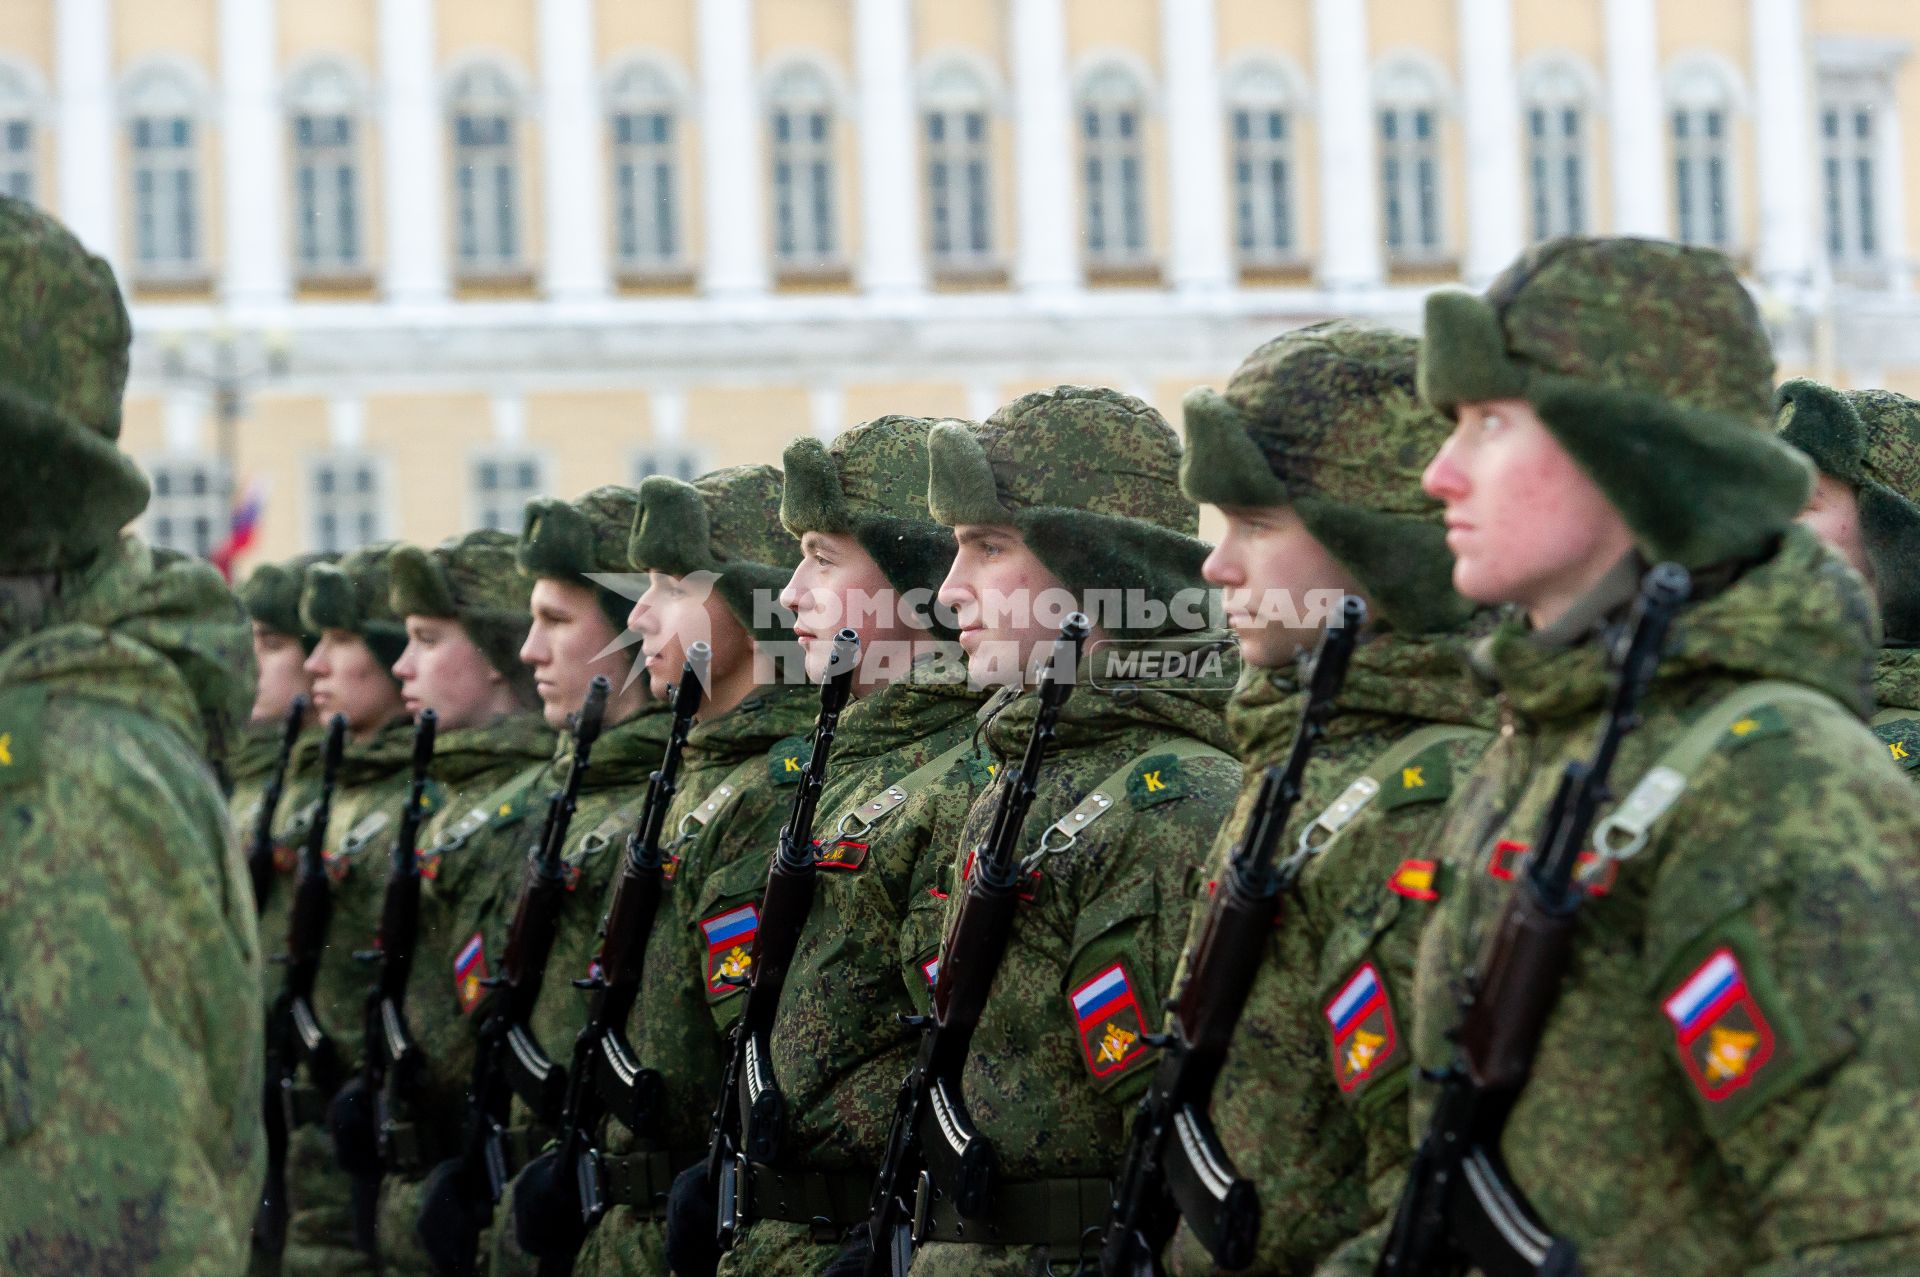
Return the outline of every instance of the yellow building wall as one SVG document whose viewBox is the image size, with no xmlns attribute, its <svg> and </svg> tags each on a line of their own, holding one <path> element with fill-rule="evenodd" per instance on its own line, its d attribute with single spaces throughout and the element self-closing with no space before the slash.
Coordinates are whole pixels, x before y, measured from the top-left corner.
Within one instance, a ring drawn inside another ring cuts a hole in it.
<svg viewBox="0 0 1920 1277">
<path fill-rule="evenodd" d="M 648 395 L 640 391 L 552 392 L 526 398 L 526 443 L 549 457 L 548 480 L 550 495 L 571 499 L 597 486 L 632 483 L 634 454 L 654 441 Z"/>
<path fill-rule="evenodd" d="M 1460 78 L 1455 5 L 1422 0 L 1364 0 L 1369 6 L 1369 37 L 1374 65 L 1395 52 L 1415 50 L 1437 61 L 1444 72 L 1445 94 L 1441 123 L 1441 145 L 1445 244 L 1444 253 L 1447 262 L 1458 262 L 1468 231 L 1464 186 L 1465 150 L 1459 107 Z M 1427 277 L 1426 270 L 1394 271 L 1395 280 L 1418 283 Z"/>
<path fill-rule="evenodd" d="M 1293 71 L 1312 77 L 1312 12 L 1310 0 L 1220 0 L 1218 11 L 1218 58 L 1223 77 L 1244 57 L 1277 53 Z M 1314 88 L 1310 78 L 1292 86 L 1301 96 L 1292 113 L 1296 240 L 1302 260 L 1310 261 L 1319 251 L 1321 231 L 1317 128 L 1312 99 Z M 1223 113 L 1220 144 L 1230 146 L 1228 131 Z"/>
<path fill-rule="evenodd" d="M 966 388 L 958 383 L 938 382 L 913 382 L 851 386 L 844 391 L 843 427 L 859 424 L 890 414 L 899 414 L 939 418 L 947 417 L 965 419 L 969 414 Z"/>
<path fill-rule="evenodd" d="M 53 0 L 7 0 L 0 4 L 0 59 L 24 63 L 36 73 L 45 96 L 40 103 L 44 113 L 37 119 L 34 135 L 33 191 L 37 202 L 51 209 L 57 198 L 57 149 L 60 140 L 54 112 L 56 96 Z"/>
<path fill-rule="evenodd" d="M 709 468 L 758 463 L 776 464 L 790 438 L 811 432 L 811 413 L 807 391 L 798 387 L 731 388 L 698 386 L 688 392 L 684 445 L 701 450 Z"/>
<path fill-rule="evenodd" d="M 517 124 L 520 271 L 536 277 L 543 261 L 544 223 L 539 67 L 535 0 L 461 0 L 436 6 L 438 48 L 442 86 L 460 64 L 478 57 L 502 57 L 514 80 L 528 96 Z M 457 253 L 458 217 L 451 169 L 448 176 L 448 235 L 459 292 L 464 296 L 483 297 L 527 295 L 532 288 L 516 281 L 460 280 Z"/>
<path fill-rule="evenodd" d="M 956 4 L 949 0 L 914 0 L 915 77 L 943 54 L 961 53 L 992 68 L 996 108 L 989 119 L 992 238 L 995 267 L 1010 268 L 1017 252 L 1017 216 L 1014 150 L 1016 144 L 1006 10 L 1002 4 Z M 914 133 L 922 175 L 925 170 L 925 129 L 917 126 Z M 923 244 L 928 234 L 926 210 L 921 212 Z"/>
<path fill-rule="evenodd" d="M 211 294 L 211 279 L 218 275 L 223 258 L 222 173 L 219 130 L 215 126 L 217 107 L 218 61 L 216 0 L 144 0 L 137 4 L 118 4 L 113 15 L 115 76 L 123 76 L 137 61 L 157 55 L 169 55 L 195 64 L 204 85 L 215 91 L 203 104 L 205 111 L 195 127 L 199 159 L 198 213 L 200 257 L 209 280 L 184 287 L 168 286 L 157 295 L 171 297 L 205 297 Z M 118 129 L 120 192 L 122 207 L 124 260 L 130 264 L 134 257 L 131 179 L 131 143 L 125 128 Z M 150 291 L 140 287 L 129 264 L 127 275 L 139 297 Z"/>
<path fill-rule="evenodd" d="M 159 397 L 129 397 L 123 401 L 121 433 L 119 443 L 122 451 L 138 459 L 165 450 L 164 403 Z"/>
<path fill-rule="evenodd" d="M 373 72 L 378 65 L 376 0 L 328 0 L 324 3 L 304 3 L 293 0 L 277 5 L 281 62 L 286 65 L 316 51 L 348 55 L 365 71 Z"/>
<path fill-rule="evenodd" d="M 237 478 L 243 492 L 247 484 L 259 482 L 265 487 L 265 504 L 254 551 L 243 560 L 243 564 L 276 561 L 306 551 L 313 513 L 306 472 L 311 459 L 330 450 L 327 401 L 317 396 L 262 394 L 252 397 L 238 431 Z M 399 505 L 406 494 L 392 494 Z"/>
<path fill-rule="evenodd" d="M 1689 55 L 1705 52 L 1719 55 L 1738 69 L 1746 110 L 1737 110 L 1731 122 L 1734 162 L 1736 247 L 1741 256 L 1749 256 L 1759 236 L 1758 155 L 1752 111 L 1755 88 L 1751 66 L 1752 32 L 1748 0 L 1691 0 L 1687 3 L 1659 5 L 1659 48 L 1663 73 Z M 1669 126 L 1663 119 L 1663 135 Z"/>
<path fill-rule="evenodd" d="M 1900 163 L 1904 185 L 1906 258 L 1910 263 L 1920 245 L 1920 6 L 1904 0 L 1807 0 L 1807 28 L 1810 40 L 1823 36 L 1867 37 L 1908 43 L 1909 50 L 1895 78 L 1896 116 L 1900 130 L 1901 154 Z"/>
<path fill-rule="evenodd" d="M 1587 228 L 1590 233 L 1608 233 L 1613 227 L 1612 179 L 1608 115 L 1605 88 L 1607 81 L 1603 0 L 1513 0 L 1515 60 L 1523 66 L 1531 59 L 1555 55 L 1568 55 L 1587 69 L 1599 87 L 1595 98 L 1589 102 L 1586 119 L 1588 172 L 1592 175 L 1587 194 Z M 1521 132 L 1522 146 L 1526 147 L 1528 136 L 1523 97 Z M 1523 168 L 1523 189 L 1531 201 L 1530 180 Z M 1531 234 L 1531 211 L 1525 223 Z"/>
<path fill-rule="evenodd" d="M 1171 209 L 1167 191 L 1168 177 L 1164 71 L 1159 54 L 1159 7 L 1155 0 L 1067 0 L 1068 74 L 1077 79 L 1092 59 L 1105 52 L 1121 52 L 1146 65 L 1148 108 L 1142 121 L 1147 186 L 1148 264 L 1164 270 L 1169 249 Z M 1079 206 L 1075 224 L 1085 236 L 1084 186 L 1077 163 L 1074 188 Z M 1080 152 L 1079 116 L 1076 108 L 1073 127 L 1076 153 Z M 1131 271 L 1126 273 L 1125 282 L 1133 282 Z"/>
<path fill-rule="evenodd" d="M 691 0 L 616 0 L 596 5 L 597 45 L 603 66 L 624 52 L 640 49 L 665 53 L 677 61 L 690 77 L 697 62 L 695 7 Z"/>
<path fill-rule="evenodd" d="M 428 544 L 463 530 L 468 488 L 467 458 L 473 450 L 493 443 L 491 400 L 479 394 L 403 395 L 370 395 L 365 402 L 364 449 L 388 458 L 391 530 L 401 539 Z"/>
<path fill-rule="evenodd" d="M 279 57 L 283 77 L 311 58 L 344 56 L 363 78 L 372 98 L 355 124 L 358 149 L 359 232 L 365 280 L 343 281 L 328 279 L 321 288 L 300 288 L 293 186 L 295 158 L 287 142 L 287 223 L 284 240 L 300 301 L 373 300 L 378 296 L 376 282 L 385 255 L 380 87 L 381 79 L 377 45 L 376 0 L 331 0 L 325 4 L 282 3 L 279 8 Z"/>
<path fill-rule="evenodd" d="M 698 102 L 696 16 L 693 0 L 619 0 L 615 3 L 600 3 L 595 7 L 598 87 L 603 89 L 618 66 L 629 57 L 640 56 L 668 63 L 691 95 L 688 108 L 677 120 L 680 240 L 685 252 L 681 266 L 690 279 L 704 256 L 704 210 Z M 614 206 L 611 128 L 603 128 L 602 140 L 607 185 L 609 252 L 617 248 L 611 211 Z"/>
<path fill-rule="evenodd" d="M 778 64 L 794 57 L 822 61 L 831 80 L 846 93 L 834 116 L 835 219 L 836 265 L 856 273 L 861 251 L 861 185 L 868 176 L 860 172 L 857 124 L 857 96 L 851 0 L 763 0 L 755 8 L 755 35 L 759 72 L 758 87 L 763 88 Z M 764 97 L 760 109 L 763 172 L 766 176 L 768 252 L 772 254 L 776 228 L 773 208 L 771 136 Z M 804 290 L 845 287 L 845 281 L 802 274 L 783 282 Z M 776 277 L 782 273 L 775 259 Z"/>
</svg>

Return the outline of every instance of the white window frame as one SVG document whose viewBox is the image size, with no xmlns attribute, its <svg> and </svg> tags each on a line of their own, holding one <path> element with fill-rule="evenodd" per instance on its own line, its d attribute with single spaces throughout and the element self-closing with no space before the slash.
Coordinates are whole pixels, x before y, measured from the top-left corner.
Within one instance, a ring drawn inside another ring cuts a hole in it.
<svg viewBox="0 0 1920 1277">
<path fill-rule="evenodd" d="M 522 274 L 527 267 L 526 226 L 520 133 L 526 103 L 513 74 L 493 60 L 472 63 L 449 78 L 446 122 L 451 170 L 454 263 L 459 278 L 484 280 Z"/>
<path fill-rule="evenodd" d="M 297 274 L 309 279 L 356 275 L 366 268 L 367 194 L 363 154 L 367 94 L 364 78 L 339 60 L 330 58 L 306 64 L 291 78 L 287 98 L 287 126 L 289 143 L 293 253 Z M 341 135 L 324 141 L 303 141 L 303 133 L 333 129 Z"/>
<path fill-rule="evenodd" d="M 311 551 L 344 553 L 390 536 L 389 483 L 388 463 L 383 456 L 363 449 L 343 448 L 309 456 L 305 468 L 303 491 L 307 506 L 308 547 Z M 366 491 L 343 493 L 338 486 L 337 477 L 344 472 L 366 473 L 370 481 Z M 336 477 L 334 492 L 324 494 L 319 486 L 322 471 L 331 471 Z M 328 537 L 324 525 L 329 515 L 337 522 L 334 537 Z"/>
<path fill-rule="evenodd" d="M 1678 242 L 1730 252 L 1738 252 L 1741 236 L 1736 120 L 1742 112 L 1739 92 L 1727 68 L 1697 57 L 1675 66 L 1667 77 L 1665 126 L 1671 161 L 1673 235 Z"/>
<path fill-rule="evenodd" d="M 525 506 L 529 502 L 549 492 L 549 459 L 536 449 L 520 446 L 497 446 L 477 450 L 470 454 L 467 477 L 469 508 L 467 526 L 509 532 L 517 535 L 523 527 Z M 511 483 L 500 482 L 504 471 L 514 471 Z M 485 480 L 490 471 L 495 480 L 490 484 Z"/>
<path fill-rule="evenodd" d="M 687 263 L 687 225 L 682 154 L 687 95 L 677 78 L 652 59 L 628 61 L 611 79 L 606 97 L 606 122 L 611 167 L 610 208 L 614 258 L 622 271 L 631 275 L 677 274 Z"/>
<path fill-rule="evenodd" d="M 1125 271 L 1151 265 L 1153 252 L 1150 207 L 1149 157 L 1146 136 L 1150 107 L 1148 87 L 1132 69 L 1118 61 L 1098 62 L 1081 79 L 1075 101 L 1080 153 L 1080 187 L 1083 248 L 1089 269 Z"/>
<path fill-rule="evenodd" d="M 154 545 L 205 559 L 225 541 L 231 524 L 230 491 L 223 462 L 210 454 L 172 452 L 149 457 L 146 463 L 152 494 L 143 521 L 144 535 Z"/>
<path fill-rule="evenodd" d="M 947 55 L 928 68 L 920 78 L 918 99 L 928 258 L 936 274 L 981 273 L 998 268 L 1001 258 L 997 231 L 994 132 L 998 114 L 995 92 L 986 76 L 971 60 Z"/>
<path fill-rule="evenodd" d="M 840 230 L 838 140 L 840 109 L 831 79 L 822 68 L 810 61 L 793 61 L 773 75 L 767 91 L 765 115 L 770 171 L 772 257 L 780 271 L 790 273 L 826 272 L 843 268 L 845 258 L 844 240 Z"/>
<path fill-rule="evenodd" d="M 1387 64 L 1376 77 L 1374 126 L 1379 155 L 1382 240 L 1390 263 L 1406 266 L 1427 266 L 1445 263 L 1451 254 L 1447 209 L 1448 192 L 1444 142 L 1445 98 L 1443 87 L 1426 67 L 1404 57 Z"/>
<path fill-rule="evenodd" d="M 1225 129 L 1229 151 L 1234 251 L 1241 268 L 1269 268 L 1296 265 L 1302 261 L 1299 196 L 1300 171 L 1297 146 L 1301 98 L 1284 69 L 1264 59 L 1243 64 L 1229 79 L 1225 102 Z"/>
<path fill-rule="evenodd" d="M 658 443 L 652 446 L 636 450 L 631 456 L 629 467 L 632 485 L 637 486 L 651 475 L 662 474 L 690 483 L 709 469 L 704 453 L 698 449 L 670 443 Z"/>
<path fill-rule="evenodd" d="M 1557 58 L 1538 64 L 1525 78 L 1523 90 L 1522 129 L 1525 151 L 1529 233 L 1534 242 L 1588 233 L 1594 226 L 1593 171 L 1591 144 L 1594 95 L 1589 77 L 1567 61 Z"/>
<path fill-rule="evenodd" d="M 0 193 L 34 203 L 39 193 L 40 132 L 46 111 L 45 85 L 31 67 L 0 58 Z"/>
<path fill-rule="evenodd" d="M 208 100 L 204 77 L 191 64 L 169 57 L 149 60 L 134 67 L 123 80 L 122 110 L 128 149 L 133 271 L 137 280 L 158 283 L 198 281 L 206 276 L 206 202 L 203 187 L 202 155 Z"/>
</svg>

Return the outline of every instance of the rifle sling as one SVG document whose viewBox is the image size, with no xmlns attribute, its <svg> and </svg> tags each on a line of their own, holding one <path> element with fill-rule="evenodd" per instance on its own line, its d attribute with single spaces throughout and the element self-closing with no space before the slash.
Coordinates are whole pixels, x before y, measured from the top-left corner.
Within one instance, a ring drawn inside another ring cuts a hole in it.
<svg viewBox="0 0 1920 1277">
<path fill-rule="evenodd" d="M 1379 794 L 1384 781 L 1434 745 L 1485 737 L 1491 734 L 1485 729 L 1473 726 L 1439 723 L 1420 728 L 1403 737 L 1379 756 L 1323 810 L 1304 829 L 1300 839 L 1317 852 L 1324 851 L 1371 802 Z"/>
<path fill-rule="evenodd" d="M 1129 758 L 1096 786 L 1074 807 L 1044 832 L 1038 844 L 1041 853 L 1054 854 L 1064 850 L 1127 795 L 1127 781 L 1137 768 L 1149 758 L 1170 757 L 1178 762 L 1207 757 L 1228 757 L 1222 751 L 1193 737 L 1181 737 L 1156 743 Z"/>
<path fill-rule="evenodd" d="M 837 838 L 863 837 L 876 825 L 904 804 L 911 796 L 936 780 L 975 748 L 973 739 L 969 736 L 899 780 L 892 783 L 878 793 L 847 810 L 831 823 Z"/>
<path fill-rule="evenodd" d="M 1044 1245 L 1057 1254 L 1079 1254 L 1084 1246 L 1098 1249 L 1099 1236 L 1105 1225 L 1112 1195 L 1112 1182 L 1104 1178 L 1066 1178 L 996 1184 L 987 1212 L 971 1219 L 958 1214 L 951 1196 L 942 1194 L 934 1201 L 916 1241 L 1001 1246 Z"/>
</svg>

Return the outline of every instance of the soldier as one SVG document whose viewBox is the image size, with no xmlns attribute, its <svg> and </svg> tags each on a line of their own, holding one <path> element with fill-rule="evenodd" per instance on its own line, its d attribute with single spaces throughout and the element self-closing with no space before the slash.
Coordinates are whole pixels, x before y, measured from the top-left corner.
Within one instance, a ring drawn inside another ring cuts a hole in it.
<svg viewBox="0 0 1920 1277">
<path fill-rule="evenodd" d="M 314 1010 L 350 1068 L 358 1062 L 368 969 L 351 957 L 373 934 L 385 880 L 390 839 L 408 783 L 412 727 L 392 666 L 406 646 L 406 630 L 389 602 L 392 543 L 380 543 L 349 553 L 336 564 L 318 563 L 308 566 L 301 601 L 302 624 L 321 636 L 305 666 L 313 680 L 315 712 L 324 723 L 337 713 L 346 717 L 348 742 L 339 773 L 324 850 L 334 904 L 314 994 Z M 290 1215 L 281 1271 L 288 1276 L 373 1273 L 376 1261 L 355 1244 L 349 1180 L 338 1168 L 324 1117 L 332 1096 L 316 1093 L 304 1073 L 296 1082 L 293 1110 L 299 1123 L 288 1137 L 287 1172 Z M 441 791 L 434 786 L 427 799 L 436 808 Z"/>
<path fill-rule="evenodd" d="M 1227 532 L 1202 569 L 1219 586 L 1247 668 L 1226 714 L 1247 782 L 1286 757 L 1302 710 L 1295 658 L 1341 593 L 1363 595 L 1372 616 L 1278 852 L 1285 859 L 1305 835 L 1317 850 L 1282 909 L 1281 929 L 1252 993 L 1214 1096 L 1213 1119 L 1237 1168 L 1260 1191 L 1260 1243 L 1253 1273 L 1301 1272 L 1392 1207 L 1406 1164 L 1406 1049 L 1369 1026 L 1342 1035 L 1324 1013 L 1355 980 L 1377 979 L 1395 1009 L 1409 1004 L 1415 946 L 1434 891 L 1428 852 L 1455 779 L 1471 768 L 1491 739 L 1492 706 L 1467 679 L 1462 628 L 1473 609 L 1452 590 L 1439 504 L 1420 491 L 1420 469 L 1450 428 L 1417 397 L 1415 339 L 1373 324 L 1337 320 L 1287 333 L 1249 356 L 1223 393 L 1197 390 L 1185 402 L 1187 446 L 1180 477 L 1188 497 L 1222 507 Z M 1205 879 L 1217 883 L 1243 833 L 1259 785 L 1245 783 L 1233 816 L 1215 840 Z M 1174 1271 L 1199 1277 L 1213 1271 L 1212 1259 L 1184 1227 L 1170 1250 Z M 1196 927 L 1208 904 L 1204 890 L 1193 913 Z"/>
<path fill-rule="evenodd" d="M 754 1165 L 747 1193 L 750 1217 L 720 1264 L 720 1272 L 750 1277 L 818 1273 L 832 1260 L 848 1227 L 863 1220 L 888 1133 L 895 1090 L 911 1064 L 917 1040 L 900 1022 L 916 1009 L 909 982 L 925 985 L 926 975 L 900 948 L 909 905 L 936 884 L 987 769 L 973 732 L 982 694 L 970 688 L 954 634 L 926 614 L 955 553 L 952 532 L 932 520 L 926 505 L 928 419 L 888 416 L 844 432 L 827 445 L 807 436 L 786 447 L 782 523 L 801 543 L 802 559 L 780 600 L 795 612 L 811 678 L 823 677 L 832 634 L 844 624 L 861 634 L 861 669 L 842 719 L 814 829 L 820 847 L 817 892 L 791 966 L 770 1041 L 777 1080 L 789 1105 L 778 1166 Z"/>
<path fill-rule="evenodd" d="M 439 958 L 451 946 L 450 915 L 473 868 L 465 844 L 495 813 L 480 802 L 516 776 L 545 762 L 552 752 L 552 731 L 538 711 L 531 672 L 518 655 L 531 625 L 529 580 L 515 568 L 515 536 L 485 529 L 449 539 L 430 550 L 403 544 L 391 556 L 389 604 L 403 619 L 409 642 L 393 667 L 408 714 L 432 707 L 439 719 L 431 777 L 441 791 L 437 814 L 423 825 L 417 849 L 423 882 L 419 929 L 406 1012 L 428 1072 L 414 1096 L 393 1096 L 391 1142 L 398 1163 L 382 1185 L 382 1198 L 407 1198 L 405 1205 L 381 1209 L 391 1226 L 377 1230 L 384 1273 L 426 1274 L 430 1269 L 411 1228 L 419 1178 L 455 1141 L 461 1115 L 460 1101 L 471 1064 L 471 1037 L 462 1031 L 458 1004 Z M 371 937 L 343 936 L 341 941 L 363 949 Z M 341 1095 L 360 1099 L 357 1077 Z"/>
<path fill-rule="evenodd" d="M 1502 734 L 1460 786 L 1438 847 L 1437 901 L 1419 951 L 1411 1016 L 1416 1134 L 1424 1130 L 1432 1072 L 1452 1063 L 1464 978 L 1515 880 L 1566 764 L 1590 758 L 1604 706 L 1608 642 L 1646 564 L 1673 560 L 1693 571 L 1693 597 L 1674 623 L 1638 729 L 1622 742 L 1612 776 L 1620 802 L 1601 815 L 1581 877 L 1588 895 L 1568 978 L 1500 1144 L 1507 1170 L 1548 1229 L 1575 1244 L 1588 1277 L 1667 1272 L 1910 1272 L 1920 1263 L 1920 1090 L 1912 1078 L 1920 1026 L 1910 973 L 1920 961 L 1920 803 L 1861 719 L 1873 649 L 1872 609 L 1858 576 L 1793 520 L 1806 503 L 1812 468 L 1769 431 L 1773 360 L 1759 315 L 1726 259 L 1708 251 L 1632 239 L 1566 239 L 1531 250 L 1481 297 L 1451 289 L 1429 297 L 1420 373 L 1423 397 L 1458 424 L 1426 471 L 1426 489 L 1444 502 L 1456 587 L 1471 600 L 1517 605 L 1473 657 L 1500 692 Z"/>
<path fill-rule="evenodd" d="M 585 1242 L 574 1270 L 581 1275 L 666 1275 L 664 1201 L 675 1174 L 703 1158 L 725 1035 L 741 998 L 720 976 L 743 974 L 771 853 L 803 764 L 819 698 L 799 674 L 789 614 L 775 602 L 799 551 L 779 525 L 781 473 L 769 466 L 740 466 L 712 472 L 690 484 L 661 475 L 644 480 L 628 553 L 633 569 L 648 573 L 648 586 L 633 607 L 629 624 L 641 637 L 646 672 L 656 697 L 680 678 L 691 643 L 705 638 L 713 650 L 702 710 L 683 753 L 678 795 L 663 824 L 672 866 L 645 955 L 642 984 L 630 1039 L 641 1063 L 662 1078 L 662 1128 L 640 1140 L 611 1122 L 606 1137 L 615 1205 Z"/>
<path fill-rule="evenodd" d="M 1125 1152 L 1127 1119 L 1148 1078 L 1146 1032 L 1160 1021 L 1204 851 L 1231 810 L 1240 777 L 1221 716 L 1237 667 L 1225 635 L 1209 628 L 1196 507 L 1178 491 L 1179 442 L 1163 418 L 1145 403 L 1115 391 L 1064 386 L 1015 399 L 982 425 L 939 424 L 930 432 L 930 511 L 957 534 L 958 553 L 938 596 L 954 613 L 975 681 L 1003 684 L 982 712 L 985 742 L 1000 770 L 1024 750 L 1038 699 L 1025 688 L 1027 673 L 1057 635 L 1060 604 L 1089 611 L 1096 629 L 1065 707 L 1019 847 L 1039 861 L 975 1038 L 962 1085 L 974 1120 L 997 1154 L 1000 1176 L 986 1218 L 961 1221 L 945 1196 L 935 1203 L 911 1268 L 916 1276 L 1030 1273 L 1049 1263 L 1071 1271 L 1104 1220 L 1109 1184 Z M 974 803 L 949 861 L 947 909 L 958 907 L 965 853 L 984 837 L 999 794 L 990 786 Z M 926 937 L 909 935 L 908 949 L 927 959 Z"/>
<path fill-rule="evenodd" d="M 262 1054 L 259 959 L 252 893 L 220 791 L 204 757 L 211 735 L 244 720 L 252 681 L 245 615 L 214 571 L 200 561 L 156 554 L 123 528 L 147 506 L 148 483 L 118 446 L 131 328 L 113 273 L 52 219 L 17 200 L 0 198 L 0 268 L 8 279 L 9 322 L 0 336 L 0 501 L 12 513 L 0 544 L 0 812 L 7 869 L 0 877 L 0 1122 L 0 1252 L 12 1273 L 110 1272 L 175 1277 L 242 1272 L 265 1160 L 260 1125 Z"/>
<path fill-rule="evenodd" d="M 1789 381 L 1776 395 L 1777 424 L 1784 438 L 1812 458 L 1819 471 L 1814 493 L 1800 520 L 1840 552 L 1874 589 L 1880 609 L 1884 637 L 1875 672 L 1875 730 L 1899 766 L 1920 781 L 1920 401 L 1883 390 L 1838 391 L 1809 380 Z"/>
</svg>

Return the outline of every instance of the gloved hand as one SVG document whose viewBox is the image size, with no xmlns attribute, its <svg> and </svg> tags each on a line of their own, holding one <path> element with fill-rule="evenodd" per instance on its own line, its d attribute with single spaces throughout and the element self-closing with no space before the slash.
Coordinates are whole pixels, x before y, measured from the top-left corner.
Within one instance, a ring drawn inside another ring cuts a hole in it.
<svg viewBox="0 0 1920 1277">
<path fill-rule="evenodd" d="M 415 1233 L 438 1277 L 475 1277 L 478 1271 L 477 1255 L 481 1235 L 492 1215 L 492 1205 L 484 1195 L 470 1195 L 462 1182 L 460 1159 L 450 1159 L 437 1165 L 429 1174 L 423 1186 L 422 1201 L 415 1225 Z"/>
<path fill-rule="evenodd" d="M 714 1277 L 721 1253 L 717 1241 L 718 1188 L 710 1181 L 704 1160 L 676 1176 L 669 1194 L 666 1216 L 666 1255 L 675 1277 Z"/>
<path fill-rule="evenodd" d="M 822 1271 L 821 1277 L 864 1277 L 872 1254 L 871 1235 L 867 1224 L 858 1225 L 843 1248 Z"/>
<path fill-rule="evenodd" d="M 339 1166 L 351 1177 L 376 1176 L 380 1173 L 375 1097 L 367 1090 L 364 1074 L 355 1074 L 332 1098 L 327 1107 L 327 1120 Z"/>
<path fill-rule="evenodd" d="M 564 1258 L 577 1253 L 588 1231 L 583 1220 L 574 1166 L 562 1164 L 560 1149 L 554 1148 L 542 1153 L 526 1165 L 514 1182 L 512 1193 L 515 1236 L 520 1248 L 527 1254 L 543 1260 Z"/>
</svg>

